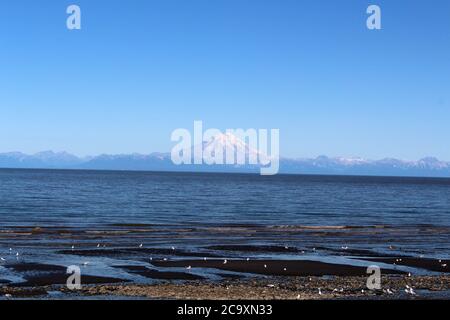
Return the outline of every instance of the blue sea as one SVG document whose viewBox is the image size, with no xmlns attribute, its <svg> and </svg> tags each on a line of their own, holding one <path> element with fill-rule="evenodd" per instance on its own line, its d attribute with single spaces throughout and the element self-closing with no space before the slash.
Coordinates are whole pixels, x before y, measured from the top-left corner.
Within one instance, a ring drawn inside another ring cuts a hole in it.
<svg viewBox="0 0 450 320">
<path fill-rule="evenodd" d="M 61 254 L 61 250 L 101 248 L 171 248 L 202 254 L 217 253 L 213 246 L 295 247 L 305 251 L 303 258 L 342 261 L 347 258 L 332 254 L 343 247 L 374 252 L 449 259 L 450 255 L 450 179 L 421 178 L 280 175 L 271 177 L 247 174 L 178 173 L 48 170 L 4 170 L 0 171 L 0 256 L 12 259 L 13 253 L 20 253 L 15 259 L 27 262 L 62 264 L 80 263 L 85 258 Z M 136 263 L 146 257 L 89 257 L 93 273 L 102 274 L 106 271 L 116 275 L 120 271 L 109 269 L 113 264 Z M 226 253 L 233 256 L 250 256 L 270 258 L 286 258 L 284 253 L 260 250 L 241 252 L 237 249 Z M 3 277 L 13 279 L 14 275 L 3 272 Z"/>
</svg>

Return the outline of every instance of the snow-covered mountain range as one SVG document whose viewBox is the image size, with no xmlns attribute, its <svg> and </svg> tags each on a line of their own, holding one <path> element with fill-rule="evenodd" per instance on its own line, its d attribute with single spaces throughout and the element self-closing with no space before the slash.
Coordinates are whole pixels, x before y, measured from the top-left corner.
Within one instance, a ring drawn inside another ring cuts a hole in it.
<svg viewBox="0 0 450 320">
<path fill-rule="evenodd" d="M 228 165 L 185 165 L 177 166 L 172 163 L 170 153 L 134 154 L 110 155 L 103 155 L 92 157 L 80 157 L 64 152 L 57 152 L 47 151 L 31 155 L 24 154 L 19 152 L 11 153 L 0 153 L 0 168 L 25 168 L 48 169 L 81 169 L 104 170 L 134 170 L 167 171 L 244 172 L 257 172 L 260 167 L 253 165 L 232 166 Z M 450 177 L 450 162 L 446 162 L 430 157 L 415 161 L 406 161 L 390 158 L 379 160 L 371 160 L 359 158 L 350 158 L 320 156 L 316 158 L 293 159 L 285 158 L 280 158 L 280 173 L 299 174 L 326 174 L 359 175 L 406 176 Z"/>
<path fill-rule="evenodd" d="M 80 157 L 64 152 L 45 151 L 30 155 L 18 152 L 8 153 L 0 153 L 0 168 L 55 169 L 121 170 L 166 171 L 220 172 L 259 172 L 261 166 L 253 164 L 241 165 L 175 165 L 172 161 L 170 153 L 133 154 L 107 155 L 102 155 L 90 157 Z M 280 158 L 280 173 L 293 174 L 369 175 L 388 176 L 450 177 L 450 162 L 444 162 L 432 157 L 424 158 L 417 161 L 406 161 L 390 158 L 378 160 L 371 160 L 360 158 L 352 158 L 320 156 L 316 158 L 293 159 L 289 158 Z M 224 154 L 233 148 L 245 154 L 248 161 L 251 156 L 259 158 L 260 163 L 265 163 L 270 157 L 251 147 L 238 137 L 228 134 L 222 134 L 215 137 L 209 142 L 203 143 L 203 153 L 210 153 L 218 148 L 223 148 Z"/>
</svg>

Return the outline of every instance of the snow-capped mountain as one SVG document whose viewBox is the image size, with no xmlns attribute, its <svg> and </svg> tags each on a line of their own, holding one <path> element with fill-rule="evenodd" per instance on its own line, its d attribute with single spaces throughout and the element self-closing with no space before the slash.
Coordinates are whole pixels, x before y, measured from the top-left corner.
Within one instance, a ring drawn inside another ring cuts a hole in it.
<svg viewBox="0 0 450 320">
<path fill-rule="evenodd" d="M 32 155 L 28 155 L 23 153 L 18 152 L 2 153 L 0 155 L 0 167 L 5 168 L 64 168 L 77 166 L 86 160 L 65 152 L 60 152 L 56 153 L 52 151 L 44 151 Z"/>
<path fill-rule="evenodd" d="M 211 141 L 203 142 L 202 149 L 204 156 L 208 156 L 216 158 L 219 158 L 221 163 L 227 163 L 227 158 L 232 157 L 231 158 L 235 164 L 239 156 L 240 158 L 247 163 L 252 164 L 266 164 L 270 161 L 270 157 L 265 153 L 259 151 L 256 146 L 252 146 L 232 133 L 225 133 L 217 134 L 209 140 Z M 191 150 L 195 151 L 195 145 Z"/>
<path fill-rule="evenodd" d="M 416 161 L 407 161 L 391 158 L 387 158 L 379 160 L 371 160 L 359 158 L 342 158 L 344 157 L 331 158 L 324 156 L 320 156 L 314 159 L 285 159 L 281 161 L 281 172 L 295 173 L 299 172 L 315 174 L 338 174 L 361 175 L 404 176 L 413 176 L 450 177 L 450 162 L 444 162 L 437 159 L 429 157 Z"/>
</svg>

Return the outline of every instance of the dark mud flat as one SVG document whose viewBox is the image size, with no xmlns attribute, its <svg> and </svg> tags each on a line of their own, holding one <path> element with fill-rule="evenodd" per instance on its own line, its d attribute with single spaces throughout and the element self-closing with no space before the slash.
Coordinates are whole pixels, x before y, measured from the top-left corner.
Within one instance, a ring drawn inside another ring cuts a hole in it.
<svg viewBox="0 0 450 320">
<path fill-rule="evenodd" d="M 327 251 L 339 254 L 341 256 L 347 256 L 353 259 L 363 260 L 371 262 L 379 262 L 396 266 L 403 266 L 417 268 L 435 272 L 450 273 L 450 260 L 446 259 L 436 259 L 416 257 L 409 255 L 401 255 L 380 253 L 368 250 L 352 249 L 335 249 L 323 247 L 316 248 L 319 250 Z"/>
<path fill-rule="evenodd" d="M 269 246 L 263 245 L 259 246 L 251 245 L 217 245 L 205 247 L 206 249 L 220 251 L 242 252 L 257 253 L 302 253 L 306 250 L 302 250 L 295 247 L 291 247 L 287 246 L 286 247 L 280 246 Z"/>
<path fill-rule="evenodd" d="M 56 253 L 68 255 L 86 256 L 97 257 L 119 257 L 146 256 L 156 255 L 163 256 L 169 256 L 192 257 L 217 257 L 219 256 L 209 253 L 201 253 L 174 249 L 152 248 L 118 248 L 106 249 L 101 248 L 97 249 L 68 250 L 61 250 Z"/>
<path fill-rule="evenodd" d="M 9 265 L 5 267 L 15 271 L 25 278 L 25 282 L 10 284 L 11 287 L 37 287 L 57 285 L 65 285 L 67 281 L 68 276 L 66 273 L 66 268 L 59 266 L 53 265 L 26 263 L 26 264 Z M 83 284 L 107 284 L 127 282 L 127 280 L 110 277 L 104 277 L 87 275 L 83 275 Z"/>
<path fill-rule="evenodd" d="M 365 257 L 393 258 L 404 257 L 412 257 L 408 255 L 391 254 L 381 253 L 369 250 L 359 249 L 339 249 L 324 247 L 317 247 L 316 250 L 321 250 L 327 252 L 331 252 L 338 255 L 343 256 Z M 389 250 L 395 250 L 393 249 L 395 248 L 391 249 Z"/>
<path fill-rule="evenodd" d="M 272 276 L 362 276 L 367 275 L 367 268 L 363 267 L 347 265 L 326 263 L 322 262 L 301 260 L 214 260 L 192 260 L 170 261 L 162 261 L 158 260 L 151 263 L 157 267 L 210 268 L 235 272 L 257 274 Z M 383 269 L 383 274 L 405 274 L 405 272 L 387 269 Z"/>
<path fill-rule="evenodd" d="M 196 275 L 188 273 L 178 272 L 164 272 L 148 268 L 144 266 L 115 266 L 115 268 L 119 268 L 128 272 L 140 275 L 148 278 L 160 280 L 199 280 L 203 279 L 203 277 Z"/>
<path fill-rule="evenodd" d="M 435 259 L 421 258 L 407 257 L 401 256 L 399 257 L 375 257 L 365 258 L 364 260 L 376 262 L 380 262 L 393 265 L 398 265 L 411 267 L 423 269 L 431 271 L 439 272 L 444 273 L 450 273 L 450 260 L 443 260 Z"/>
</svg>

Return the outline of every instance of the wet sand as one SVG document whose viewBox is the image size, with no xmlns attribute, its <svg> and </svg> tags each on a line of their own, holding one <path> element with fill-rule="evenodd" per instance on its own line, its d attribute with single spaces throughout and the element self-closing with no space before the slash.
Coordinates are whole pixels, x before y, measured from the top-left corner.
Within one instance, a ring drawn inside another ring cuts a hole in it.
<svg viewBox="0 0 450 320">
<path fill-rule="evenodd" d="M 142 266 L 114 266 L 117 268 L 125 270 L 131 273 L 134 273 L 147 278 L 162 280 L 197 280 L 204 279 L 203 277 L 193 274 L 181 272 L 165 272 L 156 270 Z"/>
<path fill-rule="evenodd" d="M 9 226 L 0 230 L 0 268 L 3 272 L 0 277 L 0 296 L 51 298 L 48 292 L 58 292 L 70 296 L 103 296 L 196 299 L 286 299 L 360 298 L 367 299 L 426 298 L 418 290 L 434 293 L 438 297 L 450 298 L 448 259 L 436 259 L 421 256 L 424 248 L 406 250 L 398 245 L 391 245 L 384 239 L 396 237 L 406 231 L 385 226 L 363 227 L 330 227 L 229 225 L 209 227 L 166 226 L 146 224 L 110 225 L 103 228 L 37 227 L 25 227 Z M 382 287 L 385 291 L 368 292 L 366 285 L 368 264 L 382 264 Z M 66 267 L 73 264 L 81 265 L 83 290 L 76 292 L 69 291 L 65 286 L 67 278 Z M 352 246 L 351 240 L 357 242 L 370 237 L 380 244 L 370 251 L 368 245 Z M 404 292 L 406 284 L 417 289 L 417 296 Z M 88 266 L 82 266 L 83 262 L 89 262 Z"/>
<path fill-rule="evenodd" d="M 105 297 L 113 296 L 126 298 L 165 299 L 229 299 L 233 300 L 246 299 L 422 299 L 433 298 L 450 299 L 450 276 L 445 274 L 430 276 L 412 276 L 403 271 L 386 268 L 382 270 L 382 289 L 373 291 L 367 289 L 366 267 L 306 260 L 225 259 L 205 258 L 204 259 L 154 260 L 145 265 L 117 265 L 113 267 L 132 274 L 136 274 L 156 281 L 150 284 L 141 284 L 114 277 L 87 275 L 83 269 L 81 290 L 71 291 L 65 285 L 67 277 L 66 268 L 58 265 L 31 263 L 18 263 L 5 266 L 7 268 L 21 274 L 26 281 L 19 283 L 3 283 L 0 287 L 0 297 L 9 299 L 20 298 L 34 298 L 43 299 Z M 198 270 L 216 270 L 221 279 L 215 281 L 197 274 Z M 410 287 L 414 289 L 414 293 L 404 291 Z"/>
<path fill-rule="evenodd" d="M 401 256 L 392 258 L 372 257 L 366 258 L 366 260 L 376 262 L 380 262 L 393 265 L 405 266 L 419 268 L 431 271 L 445 273 L 450 273 L 450 263 L 449 265 L 450 260 L 446 259 L 431 259 L 423 258 L 405 257 Z"/>
<path fill-rule="evenodd" d="M 263 275 L 278 276 L 337 276 L 345 277 L 352 276 L 362 276 L 367 275 L 367 268 L 356 266 L 340 264 L 334 264 L 315 261 L 301 260 L 229 260 L 213 260 L 207 259 L 205 260 L 188 260 L 166 261 L 163 260 L 153 261 L 152 264 L 158 267 L 196 268 L 210 268 L 228 271 Z M 405 272 L 389 269 L 382 269 L 383 274 L 407 274 Z"/>
</svg>

